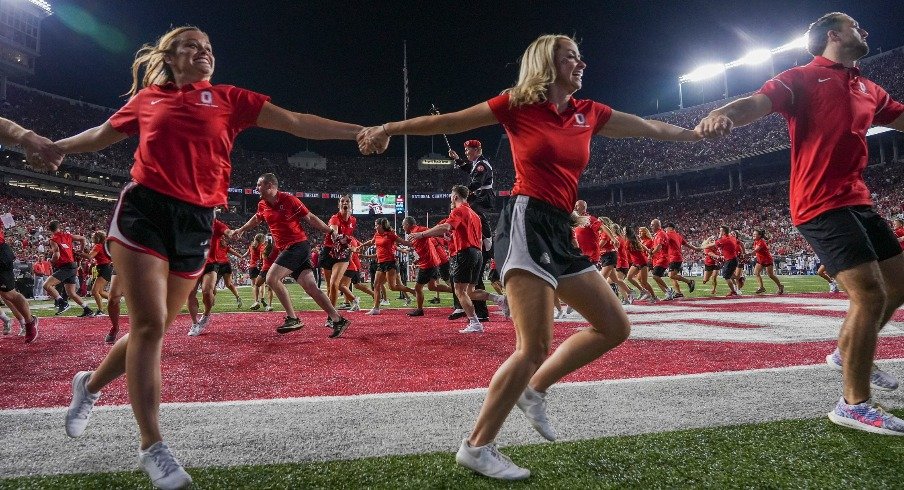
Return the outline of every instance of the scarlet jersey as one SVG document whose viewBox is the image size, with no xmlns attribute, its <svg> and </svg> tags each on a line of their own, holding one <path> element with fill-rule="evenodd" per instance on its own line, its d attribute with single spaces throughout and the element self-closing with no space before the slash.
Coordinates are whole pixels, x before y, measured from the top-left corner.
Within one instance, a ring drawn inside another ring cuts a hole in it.
<svg viewBox="0 0 904 490">
<path fill-rule="evenodd" d="M 254 92 L 229 85 L 212 85 L 208 80 L 177 87 L 172 83 L 152 85 L 141 90 L 107 121 L 119 133 L 140 136 L 131 175 L 135 181 L 155 191 L 182 201 L 204 207 L 213 207 L 227 202 L 227 192 L 231 170 L 230 156 L 235 138 L 242 130 L 255 125 L 262 107 L 271 98 Z"/>
<path fill-rule="evenodd" d="M 261 270 L 264 272 L 268 271 L 275 262 L 281 251 L 277 246 L 273 246 L 270 254 L 263 257 Z"/>
<path fill-rule="evenodd" d="M 867 161 L 866 131 L 874 124 L 888 124 L 904 113 L 904 105 L 892 99 L 886 91 L 868 79 L 861 76 L 858 68 L 849 68 L 817 55 L 809 64 L 787 70 L 764 84 L 758 93 L 766 95 L 772 101 L 772 111 L 780 114 L 788 121 L 791 144 L 790 206 L 792 221 L 795 226 L 805 223 L 827 211 L 848 206 L 873 204 L 869 191 L 862 177 Z"/>
<path fill-rule="evenodd" d="M 229 248 L 222 243 L 225 232 L 230 229 L 227 224 L 215 218 L 213 225 L 213 229 L 206 263 L 222 263 L 227 261 L 226 256 L 226 250 Z"/>
<path fill-rule="evenodd" d="M 358 252 L 353 252 L 349 258 L 349 264 L 347 270 L 355 272 L 355 271 L 359 271 L 361 266 L 360 257 Z M 356 239 L 352 237 L 350 240 L 349 245 L 353 247 L 357 247 L 360 246 L 360 242 Z"/>
<path fill-rule="evenodd" d="M 467 203 L 460 203 L 456 208 L 451 211 L 445 223 L 452 227 L 452 245 L 450 248 L 450 254 L 454 254 L 461 250 L 471 247 L 481 250 L 482 242 L 482 228 L 479 216 L 475 213 Z"/>
<path fill-rule="evenodd" d="M 904 227 L 899 227 L 894 230 L 895 236 L 899 238 L 904 237 Z M 901 246 L 902 250 L 904 250 L 904 241 L 899 241 L 899 245 Z M 2 234 L 0 234 L 0 238 L 2 238 Z"/>
<path fill-rule="evenodd" d="M 352 215 L 350 214 L 347 220 L 342 217 L 341 213 L 336 213 L 329 219 L 328 224 L 337 226 L 337 233 L 349 237 L 355 236 L 354 235 L 357 223 L 357 219 Z M 324 240 L 324 247 L 326 248 L 335 246 L 334 245 L 333 239 L 331 234 L 327 234 Z"/>
<path fill-rule="evenodd" d="M 589 162 L 591 138 L 602 129 L 611 117 L 612 109 L 604 104 L 589 100 L 569 99 L 567 108 L 559 113 L 549 101 L 515 107 L 510 106 L 510 94 L 503 94 L 489 100 L 488 104 L 498 121 L 503 125 L 511 143 L 515 172 L 515 180 L 511 195 L 526 195 L 551 204 L 570 213 L 577 196 L 577 185 L 579 177 Z"/>
<path fill-rule="evenodd" d="M 413 247 L 418 256 L 418 260 L 417 265 L 419 269 L 425 270 L 437 266 L 441 263 L 439 254 L 436 250 L 436 246 L 433 237 L 419 239 L 412 242 Z M 427 227 L 416 225 L 411 229 L 411 233 L 426 231 Z"/>
<path fill-rule="evenodd" d="M 439 236 L 437 237 L 431 237 L 434 247 L 434 249 L 437 253 L 438 260 L 440 265 L 444 264 L 449 262 L 450 258 L 449 248 L 449 244 L 444 236 Z"/>
<path fill-rule="evenodd" d="M 618 249 L 616 268 L 630 268 L 629 244 L 628 240 L 624 237 L 620 237 Z"/>
<path fill-rule="evenodd" d="M 584 214 L 589 220 L 588 226 L 584 227 L 578 227 L 574 229 L 574 235 L 583 255 L 587 256 L 591 262 L 595 263 L 600 261 L 601 252 L 600 245 L 600 238 L 602 223 L 598 218 L 592 215 Z"/>
<path fill-rule="evenodd" d="M 110 256 L 107 252 L 103 244 L 94 244 L 92 252 L 95 252 L 94 259 L 96 265 L 104 265 L 109 264 L 113 261 Z"/>
<path fill-rule="evenodd" d="M 682 247 L 687 243 L 684 237 L 676 231 L 669 232 L 666 232 L 669 239 L 669 262 L 683 262 L 683 258 Z"/>
<path fill-rule="evenodd" d="M 260 267 L 261 260 L 264 248 L 264 244 L 262 243 L 256 246 L 253 243 L 248 246 L 249 258 L 249 262 L 252 267 Z"/>
<path fill-rule="evenodd" d="M 744 246 L 742 242 L 736 237 L 732 235 L 731 237 L 734 241 L 737 252 L 737 254 L 740 258 L 744 258 L 746 255 L 746 251 Z"/>
<path fill-rule="evenodd" d="M 754 240 L 753 250 L 755 254 L 757 262 L 761 264 L 769 264 L 773 263 L 773 258 L 771 254 L 767 243 L 765 239 L 761 238 Z"/>
<path fill-rule="evenodd" d="M 269 227 L 276 247 L 283 250 L 296 243 L 307 241 L 307 236 L 299 221 L 310 213 L 308 208 L 296 197 L 286 192 L 277 192 L 275 204 L 271 205 L 265 200 L 261 199 L 258 204 L 258 210 L 256 214 L 259 220 L 265 221 Z"/>
<path fill-rule="evenodd" d="M 391 231 L 382 231 L 376 232 L 373 238 L 376 249 L 377 263 L 390 262 L 394 262 L 397 247 L 396 243 L 399 237 L 395 232 L 390 230 Z"/>
<path fill-rule="evenodd" d="M 627 249 L 629 261 L 632 266 L 644 266 L 648 265 L 647 251 L 642 248 L 636 248 L 629 243 Z M 640 241 L 643 243 L 643 240 Z"/>
<path fill-rule="evenodd" d="M 709 253 L 718 254 L 717 245 L 713 245 L 704 248 L 704 265 L 715 266 L 716 264 L 716 259 L 709 255 Z"/>
<path fill-rule="evenodd" d="M 609 253 L 615 251 L 615 246 L 612 240 L 607 233 L 601 231 L 600 238 L 600 243 L 599 241 L 600 251 L 601 255 Z"/>
<path fill-rule="evenodd" d="M 661 229 L 657 231 L 652 244 L 651 250 L 657 246 L 660 246 L 660 250 L 657 251 L 653 258 L 653 266 L 667 267 L 669 262 L 669 258 L 671 251 L 669 238 L 665 230 Z"/>
<path fill-rule="evenodd" d="M 737 258 L 739 252 L 736 246 L 734 237 L 730 235 L 725 235 L 718 239 L 715 244 L 720 250 L 722 257 L 727 261 Z"/>
<path fill-rule="evenodd" d="M 58 231 L 51 236 L 50 240 L 57 244 L 59 252 L 58 258 L 53 265 L 57 267 L 73 263 L 75 262 L 73 248 L 73 239 L 70 233 L 63 231 Z"/>
</svg>

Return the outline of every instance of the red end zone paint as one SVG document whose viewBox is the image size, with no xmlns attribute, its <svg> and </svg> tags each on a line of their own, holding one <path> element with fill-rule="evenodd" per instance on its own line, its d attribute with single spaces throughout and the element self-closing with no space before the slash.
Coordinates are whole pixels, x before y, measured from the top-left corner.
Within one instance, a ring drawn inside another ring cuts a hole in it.
<svg viewBox="0 0 904 490">
<path fill-rule="evenodd" d="M 302 316 L 307 326 L 298 332 L 280 336 L 272 330 L 281 318 L 280 314 L 215 314 L 208 330 L 201 337 L 187 338 L 187 319 L 181 316 L 165 338 L 163 361 L 163 402 L 219 401 L 375 393 L 437 391 L 486 387 L 498 366 L 510 355 L 514 346 L 514 325 L 495 316 L 484 335 L 464 335 L 456 332 L 465 324 L 445 320 L 446 311 L 430 310 L 426 316 L 414 321 L 404 314 L 406 310 L 385 310 L 381 316 L 350 315 L 354 323 L 341 339 L 328 339 L 324 314 L 307 313 Z M 43 318 L 38 342 L 25 346 L 21 337 L 7 336 L 0 343 L 0 409 L 65 406 L 70 402 L 70 382 L 75 371 L 96 368 L 109 348 L 101 342 L 108 327 L 107 319 Z M 780 344 L 697 341 L 632 340 L 564 380 L 584 381 L 727 371 L 824 363 L 825 356 L 836 346 L 834 341 Z M 904 358 L 904 337 L 880 339 L 878 358 Z M 105 390 L 101 405 L 128 403 L 124 381 L 120 378 Z M 553 345 L 561 343 L 580 324 L 556 323 Z"/>
</svg>

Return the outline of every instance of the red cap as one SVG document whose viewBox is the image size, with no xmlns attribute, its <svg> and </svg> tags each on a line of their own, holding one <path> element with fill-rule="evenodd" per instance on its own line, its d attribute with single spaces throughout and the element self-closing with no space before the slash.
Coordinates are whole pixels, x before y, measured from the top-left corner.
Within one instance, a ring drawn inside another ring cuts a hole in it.
<svg viewBox="0 0 904 490">
<path fill-rule="evenodd" d="M 479 140 L 473 139 L 469 140 L 464 143 L 464 146 L 470 148 L 481 148 L 481 144 Z"/>
</svg>

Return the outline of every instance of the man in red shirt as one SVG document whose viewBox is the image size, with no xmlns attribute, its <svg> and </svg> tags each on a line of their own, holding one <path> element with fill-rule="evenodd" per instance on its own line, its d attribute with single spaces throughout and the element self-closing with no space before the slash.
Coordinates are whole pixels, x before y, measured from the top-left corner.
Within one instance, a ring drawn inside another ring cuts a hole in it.
<svg viewBox="0 0 904 490">
<path fill-rule="evenodd" d="M 423 289 L 425 284 L 430 291 L 445 292 L 453 292 L 452 288 L 444 284 L 437 284 L 440 277 L 439 266 L 442 260 L 434 239 L 430 238 L 422 238 L 418 240 L 412 240 L 403 242 L 413 247 L 418 257 L 418 272 L 415 289 L 417 308 L 407 314 L 410 316 L 423 316 L 423 306 L 424 300 Z M 411 238 L 410 234 L 426 231 L 426 227 L 418 225 L 414 217 L 408 216 L 403 221 L 403 229 Z"/>
<path fill-rule="evenodd" d="M 667 286 L 662 279 L 669 265 L 669 256 L 671 255 L 670 240 L 666 232 L 662 227 L 659 219 L 653 219 L 650 224 L 651 231 L 653 234 L 653 247 L 650 251 L 650 255 L 649 259 L 652 266 L 652 274 L 655 281 L 665 295 L 665 300 L 672 300 L 675 296 L 675 291 Z"/>
<path fill-rule="evenodd" d="M 684 278 L 681 274 L 683 263 L 683 258 L 682 247 L 690 248 L 699 252 L 704 250 L 687 242 L 683 236 L 676 229 L 674 223 L 667 223 L 665 229 L 670 241 L 669 258 L 669 276 L 672 281 L 675 292 L 674 298 L 681 298 L 683 296 L 679 282 L 687 284 L 691 294 L 695 289 L 695 281 Z"/>
<path fill-rule="evenodd" d="M 25 343 L 32 343 L 38 335 L 37 327 L 38 321 L 32 314 L 27 300 L 16 288 L 13 266 L 15 259 L 15 255 L 11 247 L 5 242 L 4 226 L 0 225 L 0 297 L 10 309 L 15 317 L 19 319 L 25 338 Z M 9 333 L 9 320 L 4 320 L 4 335 Z"/>
<path fill-rule="evenodd" d="M 52 273 L 52 267 L 51 262 L 47 260 L 47 256 L 42 254 L 34 264 L 33 266 L 33 270 L 35 281 L 33 296 L 37 299 L 44 299 L 41 297 L 46 297 L 44 293 L 43 285 L 46 280 Z"/>
<path fill-rule="evenodd" d="M 730 235 L 728 226 L 719 226 L 719 237 L 713 244 L 719 248 L 723 261 L 721 275 L 725 280 L 729 287 L 729 293 L 725 296 L 738 296 L 737 285 L 735 281 L 735 273 L 737 268 L 739 251 L 734 238 Z M 708 247 L 711 243 L 705 242 L 702 248 Z"/>
<path fill-rule="evenodd" d="M 48 229 L 52 234 L 49 242 L 55 271 L 44 284 L 45 291 L 52 297 L 57 308 L 56 315 L 60 315 L 70 308 L 68 301 L 64 300 L 56 289 L 57 284 L 62 283 L 68 296 L 84 309 L 78 317 L 88 317 L 93 316 L 93 312 L 77 293 L 76 287 L 78 266 L 75 259 L 74 242 L 80 242 L 82 251 L 87 250 L 87 240 L 84 236 L 74 235 L 60 229 L 60 223 L 55 220 L 48 225 Z"/>
<path fill-rule="evenodd" d="M 600 242 L 602 231 L 602 222 L 595 216 L 587 212 L 587 203 L 583 200 L 579 200 L 575 202 L 574 211 L 580 216 L 587 218 L 588 222 L 585 226 L 577 226 L 573 231 L 577 244 L 583 254 L 588 257 L 593 264 L 600 270 L 601 248 Z"/>
<path fill-rule="evenodd" d="M 331 338 L 339 337 L 347 328 L 350 322 L 339 314 L 325 293 L 317 287 L 310 258 L 310 244 L 299 220 L 303 220 L 321 232 L 333 234 L 334 240 L 337 233 L 319 218 L 308 211 L 298 198 L 289 193 L 279 191 L 277 177 L 271 173 L 265 173 L 259 177 L 256 188 L 261 197 L 257 213 L 253 216 L 239 229 L 225 231 L 226 238 L 237 238 L 263 221 L 269 226 L 276 246 L 281 252 L 267 274 L 266 281 L 282 303 L 287 313 L 284 323 L 277 328 L 277 333 L 287 333 L 304 327 L 297 316 L 287 289 L 282 281 L 286 277 L 291 275 L 305 291 L 329 316 L 327 324 L 333 331 Z"/>
<path fill-rule="evenodd" d="M 900 219 L 901 218 L 897 218 L 893 220 L 894 231 L 893 230 L 899 244 L 904 251 L 904 220 Z"/>
<path fill-rule="evenodd" d="M 892 99 L 884 89 L 861 75 L 856 62 L 868 53 L 867 32 L 852 18 L 844 13 L 834 12 L 823 16 L 811 25 L 808 31 L 808 49 L 815 58 L 809 64 L 789 69 L 769 81 L 754 95 L 737 100 L 712 112 L 698 124 L 696 131 L 705 138 L 727 135 L 732 128 L 749 124 L 773 112 L 779 113 L 788 121 L 791 144 L 790 206 L 793 223 L 812 247 L 829 274 L 842 283 L 850 298 L 850 306 L 839 336 L 838 348 L 826 359 L 830 365 L 842 371 L 843 395 L 829 416 L 834 423 L 871 432 L 904 435 L 904 421 L 885 412 L 871 402 L 870 387 L 888 390 L 897 388 L 898 380 L 873 365 L 879 331 L 904 301 L 904 260 L 899 243 L 884 219 L 874 211 L 871 196 L 862 176 L 868 161 L 866 131 L 874 124 L 885 125 L 904 132 L 904 105 Z"/>
<path fill-rule="evenodd" d="M 452 258 L 450 263 L 454 291 L 469 320 L 468 326 L 458 332 L 462 333 L 483 333 L 483 327 L 476 314 L 472 300 L 492 300 L 503 305 L 503 313 L 507 314 L 503 296 L 474 289 L 483 271 L 481 247 L 482 243 L 481 219 L 470 207 L 467 200 L 470 191 L 466 186 L 455 185 L 449 197 L 453 208 L 445 223 L 439 224 L 427 230 L 413 233 L 409 237 L 411 241 L 415 242 L 428 237 L 441 236 L 451 231 L 453 237 L 450 252 Z"/>
</svg>

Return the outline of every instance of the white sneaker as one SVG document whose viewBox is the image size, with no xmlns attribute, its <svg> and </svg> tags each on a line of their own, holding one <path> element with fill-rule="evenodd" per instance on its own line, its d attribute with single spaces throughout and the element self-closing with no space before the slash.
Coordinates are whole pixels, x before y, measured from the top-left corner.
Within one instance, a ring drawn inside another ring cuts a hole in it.
<svg viewBox="0 0 904 490">
<path fill-rule="evenodd" d="M 199 323 L 193 323 L 190 328 L 189 333 L 188 331 L 188 336 L 196 336 L 200 335 L 202 328 L 201 328 Z"/>
<path fill-rule="evenodd" d="M 410 306 L 412 302 L 412 298 L 409 296 L 405 298 L 405 306 L 408 307 Z"/>
<path fill-rule="evenodd" d="M 19 329 L 18 336 L 25 336 L 26 332 L 25 325 L 21 320 L 17 320 L 19 324 Z"/>
<path fill-rule="evenodd" d="M 556 309 L 554 312 L 554 319 L 559 319 L 564 318 L 565 315 L 563 310 L 559 309 Z"/>
<path fill-rule="evenodd" d="M 502 295 L 499 305 L 501 310 L 502 315 L 506 318 L 511 318 L 511 313 L 507 297 L 506 295 Z"/>
<path fill-rule="evenodd" d="M 184 488 L 192 484 L 192 479 L 172 453 L 172 452 L 164 442 L 160 441 L 151 446 L 146 450 L 139 449 L 138 458 L 141 469 L 147 473 L 154 487 L 162 489 L 179 489 Z"/>
<path fill-rule="evenodd" d="M 101 393 L 92 394 L 88 392 L 86 385 L 93 371 L 80 371 L 74 377 L 72 383 L 72 388 L 73 394 L 71 403 L 67 411 L 65 419 L 65 429 L 68 436 L 74 438 L 83 435 L 89 422 L 93 407 L 100 397 Z"/>
<path fill-rule="evenodd" d="M 360 302 L 358 298 L 355 298 L 355 299 L 350 308 L 349 311 L 360 311 Z"/>
<path fill-rule="evenodd" d="M 637 297 L 637 301 L 643 301 L 649 299 L 650 297 L 649 293 L 645 292 L 638 298 Z"/>
<path fill-rule="evenodd" d="M 390 306 L 391 304 L 389 300 L 385 299 L 384 299 L 380 301 L 380 306 Z"/>
<path fill-rule="evenodd" d="M 381 310 L 380 309 L 375 307 L 375 308 L 372 309 L 365 313 L 365 315 L 377 315 L 381 314 Z"/>
<path fill-rule="evenodd" d="M 496 443 L 491 443 L 484 446 L 472 447 L 465 438 L 456 455 L 456 463 L 488 477 L 504 480 L 522 480 L 530 477 L 530 471 L 514 464 L 511 459 L 499 452 Z"/>
<path fill-rule="evenodd" d="M 269 304 L 263 309 L 268 312 L 272 312 L 273 310 L 273 309 L 272 305 Z"/>
<path fill-rule="evenodd" d="M 571 314 L 575 311 L 574 310 L 570 305 L 566 307 L 563 315 L 561 316 L 563 317 Z"/>
<path fill-rule="evenodd" d="M 243 305 L 243 302 L 241 298 L 240 297 L 236 299 L 237 308 L 240 309 L 241 309 Z"/>
<path fill-rule="evenodd" d="M 556 434 L 550 423 L 546 413 L 546 393 L 541 393 L 528 386 L 520 396 L 516 403 L 517 407 L 522 410 L 530 423 L 541 436 L 550 441 L 556 441 Z"/>
<path fill-rule="evenodd" d="M 196 333 L 192 334 L 190 331 L 189 335 L 196 336 L 205 330 L 209 324 L 211 319 L 211 315 L 202 315 L 199 320 L 197 324 L 193 328 L 193 332 L 196 326 Z"/>
<path fill-rule="evenodd" d="M 484 328 L 480 322 L 476 320 L 472 320 L 464 329 L 459 330 L 459 333 L 480 333 L 484 332 Z"/>
<path fill-rule="evenodd" d="M 7 317 L 8 318 L 2 320 L 3 326 L 3 335 L 8 335 L 11 333 L 11 329 L 12 321 Z"/>
<path fill-rule="evenodd" d="M 829 292 L 832 293 L 838 293 L 839 291 L 839 289 L 836 281 L 832 281 L 829 285 Z"/>
</svg>

